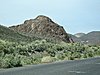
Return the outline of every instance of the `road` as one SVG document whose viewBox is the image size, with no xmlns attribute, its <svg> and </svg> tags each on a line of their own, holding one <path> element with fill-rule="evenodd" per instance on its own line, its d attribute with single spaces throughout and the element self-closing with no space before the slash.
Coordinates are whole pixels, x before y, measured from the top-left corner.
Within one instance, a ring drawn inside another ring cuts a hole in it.
<svg viewBox="0 0 100 75">
<path fill-rule="evenodd" d="M 100 57 L 97 57 L 93 58 L 80 60 L 66 61 L 52 63 L 46 64 L 33 65 L 29 66 L 22 67 L 18 68 L 4 69 L 0 70 L 0 75 L 100 75 Z"/>
</svg>

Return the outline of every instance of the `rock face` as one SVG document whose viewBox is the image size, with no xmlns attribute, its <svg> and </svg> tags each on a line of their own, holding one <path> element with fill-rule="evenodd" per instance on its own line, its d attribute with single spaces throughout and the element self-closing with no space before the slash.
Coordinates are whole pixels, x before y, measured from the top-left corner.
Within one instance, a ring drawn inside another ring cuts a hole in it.
<svg viewBox="0 0 100 75">
<path fill-rule="evenodd" d="M 68 35 L 62 26 L 59 25 L 55 23 L 48 17 L 41 15 L 39 16 L 38 16 L 34 19 L 27 20 L 22 24 L 16 26 L 8 27 L 11 29 L 18 32 L 31 36 L 38 36 L 39 37 L 53 39 L 51 38 L 58 40 L 60 40 L 66 42 L 71 42 L 69 37 L 68 36 Z"/>
</svg>

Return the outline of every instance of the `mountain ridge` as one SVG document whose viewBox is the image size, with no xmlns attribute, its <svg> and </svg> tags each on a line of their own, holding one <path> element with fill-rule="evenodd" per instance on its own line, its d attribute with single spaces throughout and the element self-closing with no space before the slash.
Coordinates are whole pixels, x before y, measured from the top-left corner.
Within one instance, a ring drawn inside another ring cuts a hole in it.
<svg viewBox="0 0 100 75">
<path fill-rule="evenodd" d="M 100 31 L 92 31 L 86 34 L 81 36 L 82 37 L 77 37 L 74 35 L 70 35 L 75 42 L 78 42 L 86 44 L 92 44 L 96 45 L 100 44 Z"/>
</svg>

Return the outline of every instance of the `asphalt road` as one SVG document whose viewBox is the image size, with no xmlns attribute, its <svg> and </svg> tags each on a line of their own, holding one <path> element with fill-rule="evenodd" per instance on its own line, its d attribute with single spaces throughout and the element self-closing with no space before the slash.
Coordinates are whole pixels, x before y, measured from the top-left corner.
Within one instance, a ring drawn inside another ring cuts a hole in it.
<svg viewBox="0 0 100 75">
<path fill-rule="evenodd" d="M 67 61 L 66 61 L 51 63 L 47 64 L 35 65 L 28 66 L 17 68 L 6 69 L 0 70 L 0 75 L 100 75 L 100 57 L 96 57 L 94 58 L 87 59 L 81 60 Z"/>
</svg>

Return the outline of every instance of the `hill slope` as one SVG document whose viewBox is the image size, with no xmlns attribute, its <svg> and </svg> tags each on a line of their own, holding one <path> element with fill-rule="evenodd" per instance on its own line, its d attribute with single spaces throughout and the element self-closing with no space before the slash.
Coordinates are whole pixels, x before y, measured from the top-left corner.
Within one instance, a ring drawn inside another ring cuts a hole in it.
<svg viewBox="0 0 100 75">
<path fill-rule="evenodd" d="M 17 42 L 15 41 L 19 42 L 22 41 L 26 42 L 27 41 L 31 41 L 31 38 L 27 36 L 17 33 L 19 32 L 14 32 L 14 31 L 8 28 L 1 25 L 0 26 L 0 39 L 10 41 L 12 41 Z"/>
</svg>

